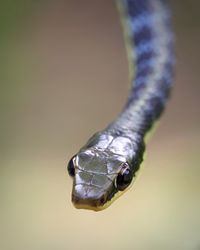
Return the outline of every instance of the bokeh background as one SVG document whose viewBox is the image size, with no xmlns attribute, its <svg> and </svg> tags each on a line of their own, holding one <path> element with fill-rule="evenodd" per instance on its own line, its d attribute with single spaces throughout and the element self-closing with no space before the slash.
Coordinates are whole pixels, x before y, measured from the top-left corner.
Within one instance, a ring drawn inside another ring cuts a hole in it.
<svg viewBox="0 0 200 250">
<path fill-rule="evenodd" d="M 147 154 L 142 173 L 134 187 L 125 194 L 106 210 L 97 212 L 75 209 L 71 203 L 71 191 L 72 181 L 68 176 L 66 170 L 67 161 L 87 140 L 95 132 L 100 130 L 116 117 L 124 104 L 128 93 L 128 69 L 121 27 L 114 1 L 100 0 L 75 1 L 71 0 L 44 1 L 18 0 L 0 0 L 0 151 L 0 250 L 19 250 L 114 249 L 171 250 L 178 249 L 200 250 L 200 150 L 200 91 L 199 49 L 200 39 L 200 21 L 199 16 L 200 0 L 171 0 L 177 41 L 177 71 L 173 94 L 158 128 L 147 147 Z"/>
</svg>

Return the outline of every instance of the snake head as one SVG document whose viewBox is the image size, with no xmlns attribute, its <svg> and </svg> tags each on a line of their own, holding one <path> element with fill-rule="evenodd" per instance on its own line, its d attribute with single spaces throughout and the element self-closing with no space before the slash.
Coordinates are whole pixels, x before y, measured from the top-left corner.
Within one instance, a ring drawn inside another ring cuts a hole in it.
<svg viewBox="0 0 200 250">
<path fill-rule="evenodd" d="M 143 148 L 141 143 L 140 136 L 136 134 L 132 140 L 124 134 L 114 134 L 106 132 L 99 132 L 89 139 L 88 143 L 69 161 L 68 168 L 68 172 L 73 178 L 72 201 L 77 208 L 84 208 L 98 211 L 103 209 L 110 205 L 114 198 L 116 198 L 124 192 L 132 182 L 132 180 L 142 160 Z"/>
<path fill-rule="evenodd" d="M 81 151 L 75 156 L 71 159 L 68 165 L 68 172 L 73 178 L 72 203 L 78 208 L 83 208 L 95 210 L 97 211 L 106 208 L 116 193 L 120 193 L 128 187 L 131 182 L 133 177 L 133 173 L 130 167 L 125 158 L 118 155 L 110 154 L 100 150 L 95 149 L 86 149 L 88 150 Z"/>
</svg>

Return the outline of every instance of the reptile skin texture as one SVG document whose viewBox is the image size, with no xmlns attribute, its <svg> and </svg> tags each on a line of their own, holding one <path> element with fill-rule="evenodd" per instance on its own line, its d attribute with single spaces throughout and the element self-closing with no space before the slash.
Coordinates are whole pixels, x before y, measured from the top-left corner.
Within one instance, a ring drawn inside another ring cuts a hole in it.
<svg viewBox="0 0 200 250">
<path fill-rule="evenodd" d="M 121 192 L 116 184 L 117 177 L 127 163 L 131 173 L 132 183 L 142 161 L 145 148 L 144 138 L 146 134 L 152 127 L 154 123 L 160 116 L 165 107 L 166 102 L 169 96 L 173 79 L 174 71 L 174 39 L 171 27 L 171 18 L 169 9 L 166 1 L 162 0 L 117 0 L 123 9 L 124 16 L 123 17 L 124 25 L 128 33 L 128 39 L 131 44 L 129 52 L 129 57 L 134 65 L 134 75 L 131 81 L 131 87 L 127 102 L 118 117 L 106 128 L 100 132 L 96 133 L 78 153 L 73 157 L 73 163 L 75 171 L 73 179 L 72 201 L 76 207 L 96 210 L 100 209 L 117 194 Z"/>
</svg>

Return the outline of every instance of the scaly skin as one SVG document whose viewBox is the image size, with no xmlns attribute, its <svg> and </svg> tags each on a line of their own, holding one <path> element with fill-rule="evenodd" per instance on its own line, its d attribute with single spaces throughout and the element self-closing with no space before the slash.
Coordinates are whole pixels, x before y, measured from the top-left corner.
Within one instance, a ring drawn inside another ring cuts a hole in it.
<svg viewBox="0 0 200 250">
<path fill-rule="evenodd" d="M 160 116 L 164 108 L 169 95 L 173 76 L 174 57 L 173 48 L 173 36 L 171 30 L 169 11 L 164 0 L 118 0 L 125 30 L 128 49 L 129 61 L 130 65 L 135 64 L 134 77 L 131 81 L 131 90 L 126 105 L 115 121 L 114 121 L 104 130 L 94 135 L 72 160 L 69 165 L 73 172 L 73 182 L 72 201 L 77 208 L 86 208 L 96 210 L 101 210 L 118 194 L 125 190 L 131 183 L 133 178 L 138 170 L 143 159 L 143 155 L 145 147 L 144 142 L 144 137 L 154 123 Z"/>
<path fill-rule="evenodd" d="M 116 184 L 116 178 L 123 167 L 127 164 L 132 167 L 132 178 L 138 169 L 141 162 L 144 149 L 144 145 L 141 139 L 141 137 L 136 134 L 129 137 L 122 133 L 118 133 L 117 135 L 107 131 L 103 131 L 102 133 L 95 134 L 89 141 L 84 148 L 83 147 L 74 159 L 75 173 L 72 196 L 72 200 L 76 207 L 87 207 L 96 210 L 105 208 L 103 207 L 118 191 Z"/>
</svg>

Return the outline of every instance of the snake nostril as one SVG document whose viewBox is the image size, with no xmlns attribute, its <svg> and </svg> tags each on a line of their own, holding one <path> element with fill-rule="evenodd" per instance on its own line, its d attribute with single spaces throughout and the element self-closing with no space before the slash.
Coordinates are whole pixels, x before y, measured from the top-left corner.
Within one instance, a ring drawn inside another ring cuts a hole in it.
<svg viewBox="0 0 200 250">
<path fill-rule="evenodd" d="M 100 201 L 100 205 L 103 205 L 104 204 L 106 199 L 105 200 L 105 196 L 104 196 L 102 197 L 101 197 Z"/>
</svg>

